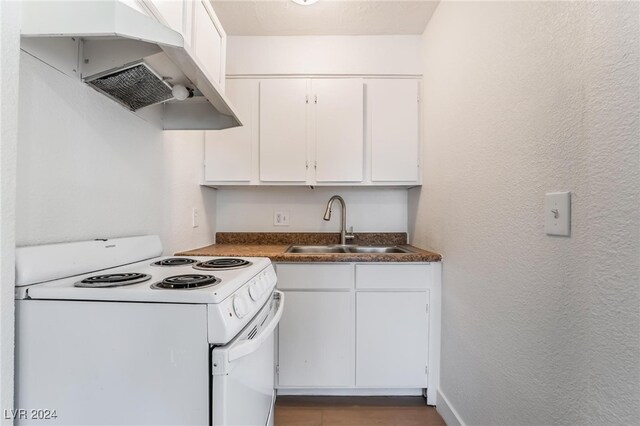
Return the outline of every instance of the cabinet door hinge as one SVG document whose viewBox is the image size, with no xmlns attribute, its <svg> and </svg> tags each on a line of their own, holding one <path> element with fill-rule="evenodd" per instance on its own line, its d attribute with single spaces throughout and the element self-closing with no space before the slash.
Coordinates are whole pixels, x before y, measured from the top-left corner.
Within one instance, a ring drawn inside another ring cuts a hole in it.
<svg viewBox="0 0 640 426">
<path fill-rule="evenodd" d="M 426 307 L 426 313 L 429 313 L 429 304 L 427 304 Z"/>
<path fill-rule="evenodd" d="M 275 367 L 276 375 L 279 375 L 279 365 L 276 365 Z"/>
<path fill-rule="evenodd" d="M 428 366 L 425 366 L 425 374 L 428 375 Z"/>
</svg>

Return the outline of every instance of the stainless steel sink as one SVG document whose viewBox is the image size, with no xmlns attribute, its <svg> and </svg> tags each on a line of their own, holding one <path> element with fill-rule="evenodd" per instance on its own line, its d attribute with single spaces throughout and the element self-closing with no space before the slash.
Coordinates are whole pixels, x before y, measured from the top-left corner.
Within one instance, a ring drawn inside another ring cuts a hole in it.
<svg viewBox="0 0 640 426">
<path fill-rule="evenodd" d="M 410 253 L 410 250 L 397 246 L 353 246 L 347 248 L 347 253 Z"/>
<path fill-rule="evenodd" d="M 340 254 L 375 253 L 410 253 L 411 251 L 405 248 L 397 246 L 370 246 L 348 245 L 328 245 L 324 246 L 318 245 L 291 245 L 286 251 L 286 253 L 301 254 Z"/>
<path fill-rule="evenodd" d="M 327 246 L 295 245 L 291 245 L 286 251 L 286 253 L 309 254 L 322 254 L 343 253 L 347 253 L 347 252 L 344 246 L 337 246 L 333 245 Z"/>
</svg>

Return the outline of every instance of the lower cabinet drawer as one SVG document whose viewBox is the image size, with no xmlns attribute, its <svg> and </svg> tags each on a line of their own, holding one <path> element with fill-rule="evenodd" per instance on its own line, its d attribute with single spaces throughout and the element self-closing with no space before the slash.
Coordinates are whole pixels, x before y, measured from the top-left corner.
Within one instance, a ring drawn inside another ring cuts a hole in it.
<svg viewBox="0 0 640 426">
<path fill-rule="evenodd" d="M 327 289 L 343 290 L 353 289 L 354 285 L 354 264 L 298 264 L 290 263 L 288 264 L 277 264 L 276 269 L 278 280 L 277 288 L 281 290 L 320 290 Z"/>
<path fill-rule="evenodd" d="M 364 265 L 357 264 L 355 273 L 357 289 L 376 289 L 399 290 L 405 290 L 409 289 L 422 290 L 429 288 L 433 282 L 433 265 L 429 264 L 408 265 L 406 264 L 386 264 Z"/>
</svg>

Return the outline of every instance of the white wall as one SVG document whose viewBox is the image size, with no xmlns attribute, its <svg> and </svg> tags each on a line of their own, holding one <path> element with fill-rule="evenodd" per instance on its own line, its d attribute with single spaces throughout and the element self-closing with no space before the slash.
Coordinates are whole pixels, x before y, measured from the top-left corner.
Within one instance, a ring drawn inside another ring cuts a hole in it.
<svg viewBox="0 0 640 426">
<path fill-rule="evenodd" d="M 204 212 L 204 204 L 215 206 L 214 191 L 200 189 L 195 172 L 201 170 L 203 151 L 203 132 L 168 135 L 163 141 L 163 132 L 76 80 L 60 73 L 25 52 L 21 53 L 17 215 L 17 244 L 21 245 L 145 234 L 161 234 L 167 253 L 212 242 L 214 217 L 202 218 L 200 228 L 191 228 L 191 207 L 199 207 Z"/>
<path fill-rule="evenodd" d="M 268 37 L 252 36 L 229 36 L 227 43 L 227 75 L 283 74 L 358 74 L 365 75 L 376 74 L 391 75 L 395 74 L 408 75 L 421 75 L 420 56 L 420 36 L 272 36 Z"/>
<path fill-rule="evenodd" d="M 212 188 L 200 186 L 203 171 L 204 133 L 200 131 L 164 131 L 164 183 L 161 196 L 161 200 L 164 210 L 163 242 L 168 253 L 173 253 L 207 245 L 213 242 L 215 232 L 216 210 L 216 191 Z M 193 228 L 193 208 L 198 209 L 199 227 Z"/>
<path fill-rule="evenodd" d="M 424 128 L 426 133 L 424 187 L 410 191 L 409 223 L 414 243 L 443 252 L 443 333 L 441 391 L 466 424 L 635 424 L 640 416 L 640 278 L 640 156 L 638 119 L 640 112 L 638 3 L 578 2 L 442 2 L 424 32 Z M 572 190 L 572 234 L 570 238 L 545 236 L 543 228 L 543 202 L 544 192 Z"/>
<path fill-rule="evenodd" d="M 332 209 L 332 218 L 329 222 L 322 220 L 326 205 L 331 196 L 337 194 L 343 197 L 347 206 L 347 228 L 353 226 L 355 232 L 407 232 L 407 191 L 403 189 L 320 188 L 296 187 L 289 188 L 275 187 L 262 187 L 258 188 L 218 189 L 216 219 L 216 230 L 230 232 L 340 232 L 340 204 L 336 202 Z M 282 210 L 290 213 L 290 226 L 273 226 L 274 210 Z"/>
<path fill-rule="evenodd" d="M 20 12 L 18 2 L 0 2 L 0 410 L 13 408 L 14 342 L 14 277 L 15 265 L 14 261 L 15 245 L 15 184 L 17 147 L 18 121 L 16 105 L 18 101 L 19 57 L 18 53 Z M 1 416 L 0 424 L 9 424 L 13 422 Z"/>
</svg>

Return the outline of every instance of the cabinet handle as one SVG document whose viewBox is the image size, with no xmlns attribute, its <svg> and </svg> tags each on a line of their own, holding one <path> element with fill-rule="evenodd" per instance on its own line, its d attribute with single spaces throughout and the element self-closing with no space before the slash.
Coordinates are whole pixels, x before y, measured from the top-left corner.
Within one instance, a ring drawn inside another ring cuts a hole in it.
<svg viewBox="0 0 640 426">
<path fill-rule="evenodd" d="M 309 103 L 309 99 L 308 95 L 305 95 L 305 103 L 307 104 Z"/>
<path fill-rule="evenodd" d="M 317 95 L 315 95 L 314 98 L 314 103 L 317 104 L 318 103 L 317 100 Z"/>
<path fill-rule="evenodd" d="M 308 170 L 309 167 L 308 162 L 307 160 L 305 163 L 305 168 Z"/>
</svg>

